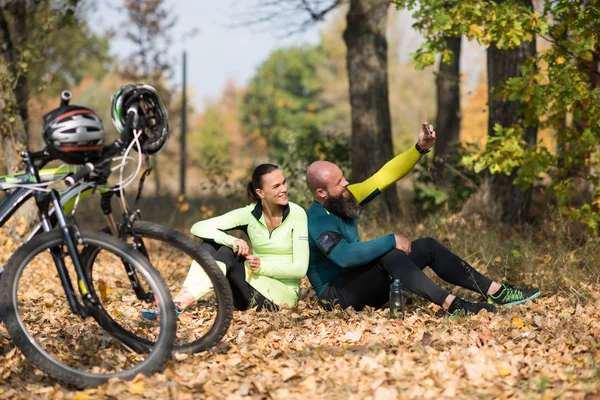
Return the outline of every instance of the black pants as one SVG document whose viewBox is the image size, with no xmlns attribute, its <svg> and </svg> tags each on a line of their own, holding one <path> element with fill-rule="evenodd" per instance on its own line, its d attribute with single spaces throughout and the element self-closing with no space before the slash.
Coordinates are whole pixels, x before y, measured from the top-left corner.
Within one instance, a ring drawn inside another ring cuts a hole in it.
<svg viewBox="0 0 600 400">
<path fill-rule="evenodd" d="M 389 299 L 390 284 L 393 279 L 400 279 L 406 289 L 441 306 L 449 293 L 433 282 L 422 270 L 428 265 L 439 277 L 448 282 L 480 293 L 485 296 L 492 282 L 489 278 L 485 277 L 463 260 L 434 239 L 430 238 L 422 238 L 412 242 L 411 254 L 407 255 L 403 252 L 396 249 L 392 250 L 373 262 L 359 267 L 350 268 L 341 276 L 332 282 L 319 297 L 326 306 L 340 304 L 342 308 L 351 306 L 358 310 L 363 309 L 366 305 L 378 308 L 382 307 Z"/>
<path fill-rule="evenodd" d="M 214 259 L 224 263 L 226 267 L 226 277 L 228 280 L 232 291 L 235 309 L 243 311 L 256 306 L 259 311 L 264 308 L 269 311 L 273 311 L 279 308 L 261 294 L 246 281 L 245 274 L 244 257 L 235 255 L 231 248 L 212 241 L 205 240 L 202 244 L 203 249 L 209 252 Z"/>
</svg>

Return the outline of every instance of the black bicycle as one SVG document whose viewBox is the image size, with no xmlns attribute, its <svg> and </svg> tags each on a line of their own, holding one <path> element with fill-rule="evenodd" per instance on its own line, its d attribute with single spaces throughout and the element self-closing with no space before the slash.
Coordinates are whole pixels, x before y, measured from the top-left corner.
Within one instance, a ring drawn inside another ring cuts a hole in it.
<svg viewBox="0 0 600 400">
<path fill-rule="evenodd" d="M 141 220 L 140 210 L 131 211 L 127 203 L 123 188 L 130 179 L 123 185 L 109 185 L 107 181 L 112 172 L 108 161 L 101 159 L 94 163 L 89 163 L 76 173 L 69 169 L 41 170 L 46 179 L 58 178 L 67 179 L 71 186 L 61 197 L 62 207 L 69 212 L 75 208 L 75 204 L 95 193 L 100 194 L 100 205 L 108 225 L 103 231 L 121 239 L 146 256 L 163 277 L 172 293 L 176 293 L 181 287 L 191 264 L 195 262 L 201 267 L 213 290 L 208 293 L 187 309 L 179 318 L 174 351 L 178 352 L 193 353 L 210 349 L 218 343 L 226 333 L 231 323 L 233 308 L 233 298 L 228 281 L 211 256 L 197 242 L 176 230 L 154 223 Z M 138 152 L 138 171 L 144 154 L 148 165 L 148 156 L 156 153 L 163 147 L 166 136 L 161 135 L 161 113 L 152 111 L 160 104 L 156 92 L 148 85 L 127 85 L 119 90 L 113 99 L 112 110 L 113 122 L 122 136 L 133 139 L 123 156 L 125 160 L 136 143 Z M 83 254 L 84 268 L 97 292 L 105 294 L 103 276 L 95 272 L 97 252 L 90 246 Z M 146 347 L 153 346 L 151 341 L 124 326 L 125 340 L 132 345 Z M 111 318 L 111 323 L 117 325 L 127 324 L 127 320 L 122 317 L 119 310 L 105 306 Z M 115 222 L 111 200 L 116 197 L 119 201 L 122 216 L 119 222 Z M 145 173 L 139 181 L 136 203 L 141 196 Z M 32 231 L 31 236 L 42 230 L 41 223 Z M 100 298 L 109 301 L 111 297 L 105 295 Z M 147 138 L 144 142 L 139 141 L 139 137 Z M 128 124 L 128 117 L 133 121 Z M 123 181 L 122 175 L 118 181 Z"/>
<path fill-rule="evenodd" d="M 48 146 L 44 151 L 32 153 L 28 151 L 21 153 L 26 173 L 0 177 L 0 190 L 13 190 L 0 205 L 0 227 L 32 196 L 40 212 L 41 226 L 45 232 L 37 234 L 15 252 L 5 266 L 0 281 L 0 310 L 9 333 L 17 346 L 31 362 L 51 376 L 65 383 L 82 388 L 100 385 L 112 377 L 132 379 L 139 373 L 150 374 L 161 370 L 170 355 L 175 338 L 176 318 L 170 293 L 158 271 L 145 258 L 118 239 L 104 233 L 82 230 L 64 213 L 57 190 L 49 188 L 48 174 L 39 174 L 39 169 L 52 160 L 60 159 L 72 164 L 109 157 L 123 152 L 125 137 L 106 147 L 98 139 L 99 117 L 85 107 L 69 106 L 70 94 L 64 94 L 60 108 L 44 116 L 44 138 Z M 157 323 L 149 324 L 138 315 L 150 306 L 162 309 Z M 94 249 L 93 271 L 97 279 L 96 286 L 91 282 L 89 271 L 91 263 L 88 256 L 90 247 Z M 152 347 L 139 345 L 129 339 L 132 333 L 152 343 Z M 126 323 L 117 324 L 111 311 L 117 308 Z M 52 205 L 56 227 L 54 231 L 48 210 Z M 67 141 L 61 142 L 56 139 L 58 134 Z"/>
</svg>

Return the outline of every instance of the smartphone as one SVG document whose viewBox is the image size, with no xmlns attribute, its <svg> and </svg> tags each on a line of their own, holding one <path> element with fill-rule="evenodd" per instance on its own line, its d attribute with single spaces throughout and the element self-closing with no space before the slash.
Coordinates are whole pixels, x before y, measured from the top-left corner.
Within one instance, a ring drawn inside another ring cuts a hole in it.
<svg viewBox="0 0 600 400">
<path fill-rule="evenodd" d="M 427 133 L 428 138 L 429 137 L 432 137 L 432 133 L 427 124 L 423 124 L 423 126 L 424 126 Z"/>
</svg>

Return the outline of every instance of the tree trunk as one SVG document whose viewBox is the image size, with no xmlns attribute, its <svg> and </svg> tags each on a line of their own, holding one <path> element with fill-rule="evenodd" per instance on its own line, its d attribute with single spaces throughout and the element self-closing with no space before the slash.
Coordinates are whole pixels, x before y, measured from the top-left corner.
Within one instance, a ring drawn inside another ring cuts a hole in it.
<svg viewBox="0 0 600 400">
<path fill-rule="evenodd" d="M 437 96 L 437 115 L 435 128 L 437 136 L 435 145 L 434 174 L 436 185 L 445 187 L 446 183 L 444 177 L 444 166 L 451 149 L 452 144 L 459 141 L 460 124 L 461 120 L 460 107 L 460 66 L 461 44 L 461 37 L 445 37 L 448 49 L 452 51 L 453 55 L 452 63 L 448 64 L 440 62 L 439 72 L 436 80 Z"/>
<path fill-rule="evenodd" d="M 21 52 L 27 41 L 27 7 L 26 0 L 17 1 L 15 17 L 15 29 L 14 46 L 17 51 Z M 28 120 L 29 116 L 28 109 L 29 87 L 26 74 L 22 73 L 17 75 L 17 84 L 15 88 L 15 96 L 26 134 L 28 132 Z"/>
<path fill-rule="evenodd" d="M 352 136 L 352 148 L 351 152 L 352 178 L 353 182 L 359 182 L 369 177 L 393 157 L 393 150 L 389 104 L 388 81 L 386 28 L 389 0 L 351 0 L 347 18 L 347 26 L 343 36 L 347 49 L 347 67 L 349 82 L 349 93 L 351 108 Z M 396 188 L 394 184 L 383 193 L 383 207 L 386 217 L 397 217 L 400 213 Z"/>
<path fill-rule="evenodd" d="M 500 50 L 495 45 L 489 46 L 487 57 L 488 79 L 489 115 L 488 126 L 488 135 L 494 135 L 493 127 L 496 123 L 504 127 L 516 124 L 522 123 L 523 119 L 520 101 L 504 101 L 497 96 L 493 95 L 492 90 L 501 85 L 508 79 L 512 77 L 520 76 L 520 67 L 528 59 L 536 54 L 536 43 L 535 39 L 531 42 L 525 42 L 513 49 L 507 50 Z M 532 190 L 523 191 L 513 183 L 516 176 L 516 169 L 510 176 L 502 175 L 487 176 L 490 181 L 491 198 L 497 200 L 501 206 L 501 220 L 508 223 L 525 223 L 529 221 Z M 525 127 L 524 138 L 529 145 L 535 145 L 537 138 L 537 127 Z M 521 0 L 526 6 L 533 7 L 531 0 Z"/>
<path fill-rule="evenodd" d="M 7 174 L 13 174 L 21 170 L 21 163 L 20 152 L 28 148 L 28 133 L 26 127 L 26 123 L 28 116 L 27 100 L 28 94 L 27 81 L 23 74 L 19 74 L 16 65 L 16 47 L 21 47 L 26 41 L 26 13 L 25 0 L 18 2 L 15 18 L 15 29 L 17 38 L 11 37 L 10 30 L 2 8 L 0 8 L 0 63 L 8 68 L 9 74 L 18 79 L 16 86 L 6 75 L 0 78 L 0 125 L 1 142 L 4 154 L 4 162 Z M 35 203 L 28 201 L 17 212 L 5 226 L 5 234 L 17 237 L 16 222 L 25 219 L 27 226 L 32 226 L 38 216 Z"/>
<path fill-rule="evenodd" d="M 2 144 L 4 152 L 4 160 L 8 174 L 12 174 L 18 171 L 20 164 L 20 159 L 19 152 L 27 148 L 28 142 L 28 137 L 21 111 L 19 93 L 24 93 L 19 88 L 19 80 L 16 89 L 13 90 L 12 83 L 5 76 L 0 83 L 0 120 L 0 129 L 2 137 Z M 17 70 L 15 64 L 16 57 L 14 43 L 11 37 L 7 21 L 1 7 L 0 10 L 0 60 L 3 65 L 8 65 L 10 74 L 17 77 Z"/>
</svg>

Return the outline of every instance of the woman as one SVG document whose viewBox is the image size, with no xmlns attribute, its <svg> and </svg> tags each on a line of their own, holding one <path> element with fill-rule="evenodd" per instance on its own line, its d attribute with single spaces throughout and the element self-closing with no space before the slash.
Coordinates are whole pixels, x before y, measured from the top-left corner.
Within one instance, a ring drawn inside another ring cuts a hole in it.
<svg viewBox="0 0 600 400">
<path fill-rule="evenodd" d="M 193 225 L 191 232 L 204 240 L 203 246 L 215 258 L 231 285 L 236 309 L 241 310 L 257 306 L 261 309 L 275 310 L 281 302 L 293 307 L 297 301 L 301 277 L 305 276 L 308 268 L 309 254 L 307 219 L 304 209 L 288 200 L 286 179 L 277 166 L 272 164 L 262 164 L 255 168 L 247 188 L 248 197 L 253 204 L 229 212 L 223 215 L 199 222 Z M 184 283 L 182 291 L 173 299 L 178 311 L 182 311 L 211 290 L 210 282 L 198 264 L 193 264 Z M 251 247 L 246 241 L 230 235 L 225 232 L 234 229 L 242 229 L 250 240 Z"/>
</svg>

